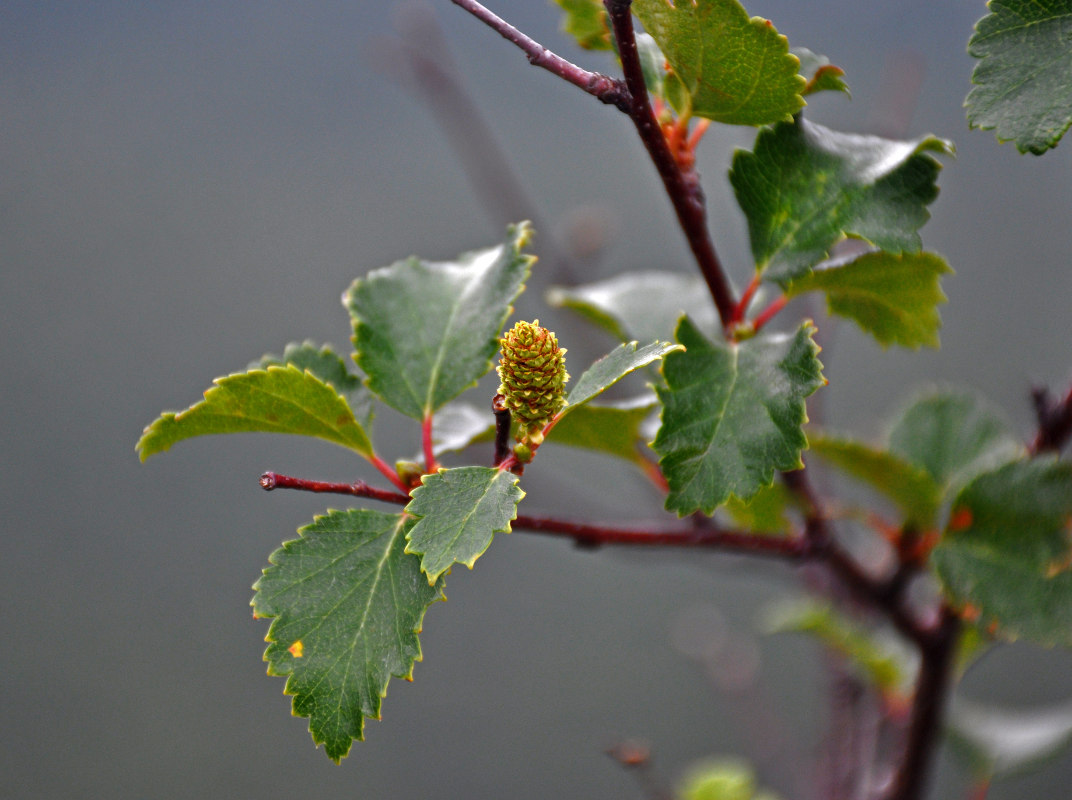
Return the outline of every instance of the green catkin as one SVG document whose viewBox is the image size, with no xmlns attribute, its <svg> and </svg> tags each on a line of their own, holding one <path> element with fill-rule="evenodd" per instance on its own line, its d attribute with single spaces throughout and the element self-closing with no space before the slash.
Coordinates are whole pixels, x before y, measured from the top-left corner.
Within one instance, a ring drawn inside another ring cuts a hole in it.
<svg viewBox="0 0 1072 800">
<path fill-rule="evenodd" d="M 517 439 L 520 444 L 536 447 L 542 442 L 542 429 L 565 404 L 564 386 L 569 377 L 565 367 L 565 349 L 559 347 L 554 333 L 540 326 L 537 320 L 531 323 L 519 321 L 500 339 L 501 359 L 497 371 L 502 382 L 498 390 L 518 427 Z"/>
</svg>

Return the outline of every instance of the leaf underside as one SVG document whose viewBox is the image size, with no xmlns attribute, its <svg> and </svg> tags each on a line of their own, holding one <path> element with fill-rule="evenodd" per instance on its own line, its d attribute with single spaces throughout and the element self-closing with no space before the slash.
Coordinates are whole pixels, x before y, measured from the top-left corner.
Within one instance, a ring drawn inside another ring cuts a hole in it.
<svg viewBox="0 0 1072 800">
<path fill-rule="evenodd" d="M 972 74 L 973 88 L 964 102 L 971 127 L 994 130 L 998 141 L 1013 141 L 1019 151 L 1040 154 L 1057 145 L 1072 121 L 1072 0 L 991 0 L 988 4 L 990 13 L 979 21 L 969 42 L 969 53 L 979 60 Z"/>
<path fill-rule="evenodd" d="M 257 369 L 216 379 L 215 385 L 204 393 L 204 400 L 181 412 L 166 412 L 146 428 L 136 447 L 143 461 L 151 455 L 168 450 L 175 442 L 202 435 L 248 432 L 263 432 L 297 434 L 316 437 L 351 449 L 366 457 L 372 455 L 372 445 L 363 427 L 355 418 L 347 401 L 332 387 L 309 372 L 287 365 Z"/>
<path fill-rule="evenodd" d="M 681 516 L 700 510 L 709 515 L 732 495 L 746 500 L 773 481 L 774 472 L 801 468 L 800 453 L 808 444 L 802 428 L 807 419 L 804 399 L 825 383 L 812 334 L 815 329 L 807 322 L 794 335 L 763 334 L 741 342 L 707 341 L 686 316 L 678 327 L 677 339 L 687 350 L 668 355 L 662 367 L 667 386 L 656 388 L 663 405 L 662 423 L 653 445 L 670 488 L 665 507 Z"/>
<path fill-rule="evenodd" d="M 662 358 L 669 353 L 683 350 L 680 344 L 656 341 L 639 348 L 637 342 L 633 341 L 619 346 L 598 360 L 581 375 L 567 396 L 566 405 L 558 414 L 565 415 L 594 398 L 634 371 Z"/>
<path fill-rule="evenodd" d="M 510 227 L 503 245 L 462 255 L 454 262 L 437 263 L 411 258 L 372 272 L 354 282 L 344 298 L 354 322 L 355 359 L 367 378 L 367 386 L 383 401 L 405 415 L 422 421 L 487 373 L 498 348 L 498 336 L 527 277 L 533 258 L 520 253 L 531 233 L 527 223 Z"/>
<path fill-rule="evenodd" d="M 413 523 L 404 516 L 362 509 L 330 512 L 299 531 L 301 538 L 287 542 L 270 557 L 270 564 L 256 584 L 252 603 L 256 617 L 274 618 L 265 641 L 269 643 L 263 658 L 269 663 L 269 674 L 287 677 L 285 693 L 293 696 L 293 714 L 309 718 L 311 736 L 336 763 L 348 754 L 353 740 L 362 740 L 364 719 L 379 719 L 382 699 L 392 676 L 411 679 L 414 663 L 422 658 L 418 635 L 427 606 L 444 597 L 442 579 L 431 586 L 420 570 L 419 559 L 404 552 L 406 528 Z"/>
</svg>

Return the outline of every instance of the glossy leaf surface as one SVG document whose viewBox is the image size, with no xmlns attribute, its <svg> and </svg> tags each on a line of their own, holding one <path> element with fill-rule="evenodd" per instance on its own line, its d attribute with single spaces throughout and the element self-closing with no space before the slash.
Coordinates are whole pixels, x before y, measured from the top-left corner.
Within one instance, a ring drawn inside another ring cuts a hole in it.
<svg viewBox="0 0 1072 800">
<path fill-rule="evenodd" d="M 383 401 L 409 417 L 425 419 L 488 372 L 498 348 L 498 336 L 516 298 L 521 291 L 533 258 L 520 252 L 531 233 L 526 223 L 509 228 L 507 240 L 497 247 L 463 254 L 454 262 L 436 263 L 410 257 L 355 281 L 344 298 L 354 320 L 356 361 L 367 376 L 367 386 Z"/>
<path fill-rule="evenodd" d="M 605 391 L 627 375 L 636 370 L 660 359 L 670 353 L 683 350 L 681 345 L 668 342 L 655 341 L 640 348 L 635 341 L 620 345 L 612 351 L 598 360 L 580 376 L 566 397 L 566 405 L 559 413 L 559 417 L 567 414 Z"/>
<path fill-rule="evenodd" d="M 418 637 L 426 607 L 443 597 L 441 581 L 431 586 L 420 570 L 418 557 L 404 553 L 406 517 L 364 509 L 330 512 L 299 531 L 301 538 L 286 543 L 270 557 L 270 565 L 254 586 L 256 593 L 252 602 L 255 616 L 274 618 L 266 639 L 269 644 L 264 656 L 269 665 L 269 674 L 287 677 L 285 693 L 293 696 L 293 714 L 310 718 L 310 731 L 315 742 L 324 745 L 327 755 L 337 762 L 348 754 L 353 739 L 362 739 L 364 719 L 379 719 L 381 703 L 391 676 L 411 679 L 414 662 L 422 659 Z"/>
<path fill-rule="evenodd" d="M 1072 743 L 1072 704 L 1031 708 L 1011 708 L 988 706 L 955 696 L 949 712 L 949 727 L 956 751 L 965 756 L 974 772 L 988 778 L 998 778 L 1030 768 L 1055 755 Z"/>
<path fill-rule="evenodd" d="M 372 446 L 364 429 L 356 419 L 346 400 L 332 387 L 309 372 L 289 366 L 273 366 L 216 379 L 213 387 L 204 393 L 204 400 L 181 412 L 166 412 L 146 428 L 136 447 L 143 461 L 150 455 L 168 450 L 177 441 L 203 435 L 248 432 L 286 433 L 317 437 L 351 449 L 366 457 L 372 456 Z"/>
<path fill-rule="evenodd" d="M 606 280 L 575 287 L 556 287 L 547 294 L 550 304 L 571 308 L 622 341 L 671 340 L 681 315 L 687 313 L 697 327 L 707 335 L 714 335 L 719 329 L 718 316 L 705 283 L 699 276 L 673 272 L 646 271 L 625 273 Z"/>
<path fill-rule="evenodd" d="M 471 568 L 492 542 L 495 533 L 510 533 L 510 523 L 516 516 L 518 503 L 524 497 L 516 475 L 493 468 L 474 466 L 440 470 L 436 473 L 422 477 L 422 485 L 414 490 L 405 512 L 419 519 L 407 534 L 409 542 L 405 551 L 421 556 L 421 568 L 432 584 L 455 563 L 461 563 Z"/>
<path fill-rule="evenodd" d="M 1013 141 L 1020 152 L 1043 153 L 1057 144 L 1072 123 L 1072 50 L 1069 33 L 1072 28 L 1072 0 L 989 0 L 990 13 L 979 21 L 969 42 L 969 53 L 979 60 L 972 74 L 973 88 L 965 101 L 971 127 L 994 130 L 999 141 Z"/>
<path fill-rule="evenodd" d="M 800 451 L 808 445 L 802 427 L 807 418 L 804 399 L 824 383 L 810 324 L 804 323 L 795 335 L 763 334 L 739 343 L 707 340 L 686 317 L 678 326 L 677 339 L 687 350 L 671 354 L 664 360 L 663 371 L 667 386 L 656 388 L 663 405 L 662 424 L 653 445 L 670 488 L 666 507 L 682 516 L 700 510 L 709 514 L 732 495 L 746 500 L 773 481 L 774 472 L 801 468 Z"/>
<path fill-rule="evenodd" d="M 976 477 L 955 498 L 947 530 L 931 557 L 944 588 L 955 604 L 968 610 L 968 615 L 997 636 L 1012 640 L 1023 638 L 1044 645 L 1072 645 L 1072 464 L 1051 459 L 1014 462 Z"/>
<path fill-rule="evenodd" d="M 675 74 L 685 86 L 691 99 L 691 114 L 729 124 L 762 125 L 788 119 L 804 105 L 801 93 L 806 81 L 798 75 L 799 61 L 789 53 L 787 39 L 778 33 L 768 20 L 750 16 L 736 0 L 700 0 L 672 3 L 667 0 L 633 0 L 632 9 L 662 50 Z"/>
<path fill-rule="evenodd" d="M 841 133 L 801 119 L 759 131 L 753 152 L 737 151 L 730 175 L 737 199 L 748 220 L 752 250 L 757 269 L 768 280 L 783 283 L 803 275 L 828 256 L 832 245 L 849 236 L 865 239 L 884 251 L 916 253 L 921 249 L 917 231 L 929 217 L 926 207 L 937 195 L 936 180 L 941 166 L 931 153 L 951 154 L 952 145 L 931 135 L 908 141 L 895 141 L 873 136 Z"/>
<path fill-rule="evenodd" d="M 895 254 L 883 251 L 874 251 L 862 255 L 849 262 L 811 271 L 788 283 L 785 292 L 791 297 L 810 291 L 822 291 L 826 296 L 829 313 L 852 319 L 884 346 L 892 344 L 913 348 L 923 346 L 938 347 L 941 321 L 937 307 L 947 299 L 940 286 L 939 278 L 952 271 L 941 257 L 927 252 Z"/>
</svg>

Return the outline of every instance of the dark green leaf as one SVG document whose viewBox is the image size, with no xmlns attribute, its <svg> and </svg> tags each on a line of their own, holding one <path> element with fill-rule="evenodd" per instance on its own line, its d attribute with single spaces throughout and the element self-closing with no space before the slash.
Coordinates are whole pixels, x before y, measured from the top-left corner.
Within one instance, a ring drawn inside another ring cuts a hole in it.
<svg viewBox="0 0 1072 800">
<path fill-rule="evenodd" d="M 965 757 L 973 771 L 988 779 L 999 778 L 1031 768 L 1056 755 L 1072 742 L 1072 704 L 1026 709 L 996 708 L 975 703 L 958 696 L 954 698 L 949 715 L 949 728 L 957 751 Z"/>
<path fill-rule="evenodd" d="M 348 399 L 356 417 L 365 429 L 370 429 L 373 415 L 372 395 L 362 383 L 360 377 L 349 371 L 343 358 L 334 352 L 330 345 L 319 345 L 309 340 L 299 343 L 288 343 L 282 356 L 267 354 L 258 361 L 251 364 L 248 369 L 266 369 L 270 366 L 284 366 L 291 363 L 299 369 L 306 369 L 322 381 L 332 386 Z"/>
<path fill-rule="evenodd" d="M 511 227 L 504 245 L 461 255 L 455 262 L 437 263 L 411 258 L 373 272 L 353 283 L 344 299 L 354 319 L 356 361 L 367 376 L 367 386 L 386 403 L 413 419 L 425 419 L 488 372 L 499 345 L 497 337 L 528 274 L 533 258 L 520 253 L 531 233 L 527 223 Z"/>
<path fill-rule="evenodd" d="M 656 400 L 653 394 L 620 403 L 603 405 L 587 403 L 564 417 L 555 425 L 548 437 L 548 442 L 587 449 L 625 459 L 639 465 L 648 463 L 643 457 L 640 449 L 643 439 L 641 428 L 656 407 Z"/>
<path fill-rule="evenodd" d="M 702 509 L 707 515 L 733 495 L 746 500 L 773 481 L 774 472 L 801 468 L 800 451 L 808 445 L 802 427 L 807 418 L 804 399 L 824 383 L 810 324 L 806 322 L 794 335 L 762 334 L 742 342 L 707 341 L 686 316 L 679 325 L 676 339 L 687 348 L 664 359 L 663 372 L 667 386 L 656 389 L 663 404 L 662 424 L 652 447 L 661 455 L 660 466 L 671 488 L 665 506 L 682 516 Z"/>
<path fill-rule="evenodd" d="M 422 659 L 418 636 L 427 606 L 442 598 L 442 580 L 431 587 L 419 567 L 419 559 L 404 552 L 407 521 L 404 515 L 362 510 L 331 511 L 300 530 L 301 538 L 286 543 L 270 557 L 271 564 L 256 583 L 253 604 L 255 616 L 273 618 L 264 659 L 269 662 L 269 674 L 287 676 L 285 693 L 293 696 L 293 714 L 310 718 L 310 731 L 315 742 L 324 745 L 327 755 L 337 762 L 348 754 L 353 739 L 362 739 L 364 718 L 379 719 L 382 698 L 392 675 L 411 679 L 414 662 Z"/>
<path fill-rule="evenodd" d="M 946 532 L 932 554 L 932 562 L 947 594 L 956 605 L 963 606 L 985 628 L 1005 639 L 1023 638 L 1044 645 L 1072 645 L 1072 465 L 1049 458 L 1014 462 L 976 477 L 956 496 Z"/>
<path fill-rule="evenodd" d="M 456 562 L 472 568 L 477 558 L 485 552 L 497 532 L 510 533 L 510 522 L 516 517 L 517 505 L 525 494 L 518 486 L 518 476 L 495 468 L 474 466 L 440 470 L 435 474 L 423 476 L 422 485 L 414 490 L 406 513 L 419 518 L 408 534 L 407 552 L 421 555 L 421 567 L 432 584 Z"/>
<path fill-rule="evenodd" d="M 891 453 L 859 442 L 812 434 L 809 438 L 810 449 L 817 455 L 836 466 L 846 473 L 863 481 L 888 497 L 900 508 L 908 522 L 924 527 L 935 526 L 937 512 L 942 499 L 942 488 L 926 470 Z"/>
<path fill-rule="evenodd" d="M 638 369 L 662 358 L 666 355 L 684 349 L 679 345 L 667 342 L 656 341 L 639 348 L 637 342 L 633 341 L 619 346 L 597 361 L 582 374 L 566 397 L 566 405 L 557 416 L 565 415 L 602 393 L 630 373 Z"/>
<path fill-rule="evenodd" d="M 800 63 L 799 71 L 807 83 L 801 94 L 805 96 L 821 91 L 839 91 L 850 94 L 847 84 L 841 78 L 845 74 L 842 69 L 832 64 L 827 57 L 813 52 L 805 48 L 794 48 L 791 52 L 799 59 Z"/>
<path fill-rule="evenodd" d="M 729 124 L 762 125 L 788 119 L 805 104 L 800 95 L 806 81 L 798 75 L 799 61 L 789 53 L 787 39 L 778 33 L 767 19 L 749 16 L 737 0 L 699 0 L 672 4 L 666 0 L 634 0 L 631 7 L 665 55 L 673 71 L 690 93 L 692 114 Z"/>
<path fill-rule="evenodd" d="M 143 461 L 150 455 L 168 450 L 173 444 L 184 439 L 202 435 L 247 432 L 265 432 L 295 434 L 317 437 L 354 450 L 366 458 L 372 455 L 372 446 L 362 426 L 358 423 L 345 399 L 332 387 L 309 372 L 288 364 L 284 367 L 275 366 L 215 379 L 214 386 L 204 393 L 204 400 L 181 412 L 166 412 L 146 428 L 136 447 Z"/>
<path fill-rule="evenodd" d="M 1023 447 L 1011 433 L 1005 421 L 983 401 L 974 395 L 963 391 L 945 390 L 923 396 L 912 403 L 901 415 L 892 428 L 889 439 L 889 449 L 892 454 L 924 469 L 943 490 L 955 489 L 975 475 L 1015 458 L 1023 452 Z"/>
<path fill-rule="evenodd" d="M 611 38 L 605 9 L 601 0 L 555 0 L 556 4 L 562 8 L 565 13 L 563 29 L 566 33 L 574 37 L 582 48 L 592 50 L 612 50 Z"/>
<path fill-rule="evenodd" d="M 1019 151 L 1041 154 L 1056 145 L 1072 122 L 1072 0 L 989 0 L 990 13 L 978 22 L 969 44 L 969 53 L 979 60 L 972 75 L 973 88 L 965 100 L 971 127 L 995 130 L 999 141 L 1014 141 Z"/>
<path fill-rule="evenodd" d="M 624 342 L 633 340 L 646 341 L 671 339 L 682 314 L 687 313 L 705 334 L 714 335 L 720 328 L 718 317 L 705 283 L 700 277 L 681 273 L 649 271 L 622 274 L 610 279 L 577 287 L 557 287 L 548 292 L 548 303 L 573 309 Z"/>
<path fill-rule="evenodd" d="M 917 231 L 929 217 L 926 207 L 937 195 L 936 179 L 941 165 L 929 152 L 952 154 L 952 144 L 928 135 L 912 141 L 894 141 L 876 137 L 836 132 L 802 119 L 761 130 L 753 152 L 736 152 L 730 177 L 739 203 L 748 220 L 752 249 L 758 271 L 765 272 L 768 280 L 783 283 L 802 275 L 828 256 L 831 246 L 848 236 L 860 237 L 890 252 L 919 252 L 920 240 Z"/>
<path fill-rule="evenodd" d="M 883 251 L 864 253 L 850 262 L 808 272 L 786 284 L 785 293 L 791 297 L 810 291 L 825 291 L 829 313 L 853 319 L 884 346 L 892 344 L 913 348 L 923 345 L 939 347 L 938 331 L 941 322 L 937 306 L 947 300 L 939 285 L 940 276 L 952 271 L 941 257 L 927 252 L 894 254 Z"/>
</svg>

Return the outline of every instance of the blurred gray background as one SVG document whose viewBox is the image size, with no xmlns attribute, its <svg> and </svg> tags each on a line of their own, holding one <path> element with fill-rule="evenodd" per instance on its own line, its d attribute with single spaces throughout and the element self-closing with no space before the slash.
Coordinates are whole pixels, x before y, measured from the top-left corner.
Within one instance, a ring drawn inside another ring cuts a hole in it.
<svg viewBox="0 0 1072 800">
<path fill-rule="evenodd" d="M 456 570 L 448 582 L 449 602 L 429 609 L 414 683 L 392 682 L 380 721 L 339 768 L 319 753 L 261 660 L 267 623 L 250 619 L 250 588 L 273 548 L 337 498 L 260 490 L 256 478 L 266 469 L 331 480 L 375 479 L 370 469 L 336 447 L 284 437 L 241 436 L 194 440 L 140 466 L 132 448 L 143 427 L 163 409 L 189 406 L 214 378 L 306 336 L 346 348 L 350 329 L 338 296 L 355 276 L 412 253 L 439 259 L 500 241 L 504 220 L 489 212 L 408 73 L 403 34 L 426 56 L 443 46 L 542 222 L 534 250 L 544 256 L 518 312 L 554 325 L 579 366 L 613 343 L 543 304 L 540 294 L 556 281 L 587 281 L 631 269 L 689 269 L 691 264 L 655 175 L 624 116 L 527 64 L 516 50 L 445 0 L 418 9 L 390 2 L 5 2 L 0 5 L 0 321 L 2 329 L 0 630 L 5 643 L 0 691 L 0 796 L 15 798 L 87 797 L 640 798 L 634 779 L 602 752 L 628 736 L 650 742 L 659 776 L 671 783 L 695 757 L 734 752 L 754 759 L 766 784 L 793 798 L 806 798 L 827 706 L 818 650 L 800 637 L 756 638 L 760 607 L 799 588 L 790 569 L 731 558 L 670 552 L 586 552 L 523 532 L 500 537 L 474 571 Z M 870 437 L 915 388 L 938 380 L 966 384 L 988 395 L 1026 435 L 1032 425 L 1027 392 L 1032 383 L 1064 385 L 1071 373 L 1072 144 L 1035 159 L 966 126 L 961 106 L 973 64 L 964 52 L 973 22 L 986 11 L 980 0 L 751 0 L 748 10 L 771 18 L 792 44 L 824 53 L 845 69 L 855 99 L 819 96 L 808 110 L 811 119 L 846 130 L 950 137 L 957 144 L 923 241 L 952 264 L 940 352 L 882 351 L 850 326 L 820 320 L 828 378 L 812 415 Z M 634 472 L 597 458 L 579 458 L 582 472 L 564 470 L 573 454 L 548 450 L 526 477 L 527 511 L 624 520 L 659 517 L 659 499 Z M 966 680 L 965 693 L 1017 705 L 1072 696 L 1072 655 L 1008 646 L 988 656 Z M 734 129 L 710 133 L 699 157 L 719 249 L 739 285 L 749 277 L 746 228 L 730 197 L 726 171 L 733 147 L 749 147 L 753 132 Z M 607 57 L 580 53 L 558 29 L 559 13 L 550 3 L 498 1 L 491 6 L 541 42 L 591 68 L 612 70 Z M 1072 760 L 1067 754 L 1034 776 L 998 783 L 990 798 L 1068 798 Z M 391 459 L 415 452 L 418 438 L 384 413 L 377 425 L 378 447 Z M 566 271 L 553 246 L 581 230 L 606 246 Z M 933 798 L 963 797 L 960 772 L 945 758 Z"/>
</svg>

